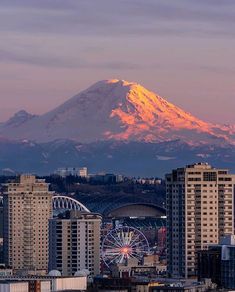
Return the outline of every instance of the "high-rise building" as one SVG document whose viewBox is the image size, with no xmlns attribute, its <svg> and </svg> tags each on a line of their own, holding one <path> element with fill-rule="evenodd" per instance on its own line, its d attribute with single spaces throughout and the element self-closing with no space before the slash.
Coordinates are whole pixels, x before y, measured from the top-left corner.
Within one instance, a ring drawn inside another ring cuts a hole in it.
<svg viewBox="0 0 235 292">
<path fill-rule="evenodd" d="M 18 181 L 12 182 L 6 185 L 6 189 L 4 193 L 3 204 L 4 216 L 4 260 L 7 265 L 18 271 L 32 271 L 47 270 L 48 264 L 48 250 L 49 232 L 48 221 L 52 216 L 52 194 L 48 189 L 48 185 L 43 179 L 36 179 L 36 177 L 32 175 L 21 175 Z"/>
<path fill-rule="evenodd" d="M 77 211 L 69 211 L 62 214 L 57 218 L 50 219 L 49 222 L 50 239 L 49 250 L 49 270 L 59 270 L 63 276 L 69 276 L 73 275 L 77 272 L 86 269 L 93 275 L 98 275 L 100 272 L 100 231 L 101 217 L 99 214 Z"/>
<path fill-rule="evenodd" d="M 166 190 L 167 200 L 166 204 L 167 212 L 167 250 L 168 272 L 171 276 L 184 277 L 192 276 L 196 275 L 197 251 L 202 250 L 207 248 L 209 244 L 218 243 L 221 236 L 228 234 L 233 234 L 234 229 L 233 214 L 233 201 L 235 176 L 228 173 L 228 170 L 220 169 L 216 169 L 205 163 L 200 163 L 173 170 L 172 173 L 166 175 Z"/>
</svg>

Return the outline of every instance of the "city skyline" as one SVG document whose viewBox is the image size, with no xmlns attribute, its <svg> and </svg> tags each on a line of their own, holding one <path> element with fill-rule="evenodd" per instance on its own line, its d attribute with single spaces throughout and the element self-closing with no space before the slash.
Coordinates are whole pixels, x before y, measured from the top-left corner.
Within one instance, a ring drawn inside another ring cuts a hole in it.
<svg viewBox="0 0 235 292">
<path fill-rule="evenodd" d="M 102 292 L 108 291 L 149 292 L 178 292 L 235 291 L 235 275 L 235 89 L 234 83 L 235 69 L 234 60 L 235 42 L 235 0 L 176 0 L 55 0 L 1 0 L 0 5 L 0 261 L 0 291 L 40 292 L 73 291 Z"/>
<path fill-rule="evenodd" d="M 99 80 L 115 78 L 138 82 L 202 119 L 211 122 L 235 124 L 233 109 L 235 104 L 233 78 L 235 70 L 232 62 L 235 47 L 233 24 L 235 5 L 232 1 L 200 1 L 190 2 L 183 0 L 175 2 L 159 0 L 155 1 L 113 1 L 101 0 L 98 4 L 92 1 L 81 2 L 73 1 L 57 1 L 56 5 L 46 0 L 40 2 L 23 0 L 20 4 L 13 1 L 2 1 L 0 5 L 0 36 L 2 40 L 0 47 L 0 60 L 1 64 L 0 75 L 1 100 L 0 121 L 4 121 L 17 111 L 23 108 L 28 111 L 37 114 L 45 113 L 95 82 Z"/>
</svg>

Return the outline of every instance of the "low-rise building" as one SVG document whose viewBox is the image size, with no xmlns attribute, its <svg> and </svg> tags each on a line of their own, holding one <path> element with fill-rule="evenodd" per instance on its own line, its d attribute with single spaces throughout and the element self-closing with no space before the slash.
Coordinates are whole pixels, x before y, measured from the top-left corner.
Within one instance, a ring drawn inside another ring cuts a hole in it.
<svg viewBox="0 0 235 292">
<path fill-rule="evenodd" d="M 52 273 L 48 273 L 51 275 L 41 276 L 21 277 L 5 277 L 0 280 L 0 292 L 51 292 L 80 291 L 85 291 L 87 288 L 87 277 L 85 276 L 68 277 L 64 277 L 60 275 L 59 271 L 52 271 Z"/>
<path fill-rule="evenodd" d="M 12 276 L 13 272 L 13 270 L 5 267 L 3 264 L 1 267 L 0 265 L 0 278 L 5 277 L 7 277 Z"/>
<path fill-rule="evenodd" d="M 25 281 L 1 281 L 0 284 L 0 291 L 9 292 L 29 292 L 29 283 Z M 50 291 L 49 289 L 48 292 Z"/>
<path fill-rule="evenodd" d="M 84 177 L 84 178 L 88 177 L 88 171 L 87 167 L 61 167 L 63 168 L 59 168 L 55 171 L 55 175 L 56 174 L 62 177 L 73 176 L 77 176 Z"/>
<path fill-rule="evenodd" d="M 148 279 L 148 277 L 144 278 L 143 277 L 139 278 L 99 278 L 94 278 L 94 285 L 95 291 L 106 292 L 118 291 L 119 292 L 163 292 L 196 292 L 217 291 L 216 286 L 211 283 L 211 281 L 207 281 L 199 283 L 193 280 L 182 280 L 170 278 L 162 278 Z"/>
<path fill-rule="evenodd" d="M 198 252 L 198 280 L 201 281 L 208 278 L 212 280 L 212 282 L 217 284 L 219 288 L 220 286 L 221 288 L 221 248 L 219 247 L 213 246 L 206 250 L 202 250 Z"/>
<path fill-rule="evenodd" d="M 204 251 L 200 251 L 198 255 L 198 279 L 201 280 L 207 278 L 211 278 L 213 282 L 217 283 L 221 288 L 230 289 L 235 289 L 235 235 L 229 235 L 221 238 L 220 243 L 216 245 L 211 245 L 208 250 Z"/>
<path fill-rule="evenodd" d="M 124 278 L 140 276 L 145 276 L 152 277 L 166 274 L 167 266 L 159 261 L 157 255 L 148 255 L 143 258 L 143 263 L 140 265 L 137 259 L 133 259 L 133 258 L 127 260 L 127 262 L 123 263 L 114 264 L 112 267 L 111 272 L 112 270 L 112 276 L 118 278 Z"/>
</svg>

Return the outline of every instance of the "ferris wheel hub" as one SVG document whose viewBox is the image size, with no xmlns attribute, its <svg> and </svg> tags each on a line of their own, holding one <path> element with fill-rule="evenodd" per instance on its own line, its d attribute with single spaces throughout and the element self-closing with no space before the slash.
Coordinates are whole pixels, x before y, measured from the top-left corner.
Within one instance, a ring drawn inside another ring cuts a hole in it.
<svg viewBox="0 0 235 292">
<path fill-rule="evenodd" d="M 128 254 L 132 251 L 131 247 L 127 247 L 129 246 L 121 248 L 121 252 L 124 254 Z"/>
</svg>

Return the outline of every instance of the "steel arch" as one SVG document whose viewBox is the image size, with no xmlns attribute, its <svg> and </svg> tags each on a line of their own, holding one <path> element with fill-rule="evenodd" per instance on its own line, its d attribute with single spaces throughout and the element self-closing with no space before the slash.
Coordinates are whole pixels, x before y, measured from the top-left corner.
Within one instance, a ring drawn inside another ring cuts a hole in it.
<svg viewBox="0 0 235 292">
<path fill-rule="evenodd" d="M 52 200 L 53 210 L 58 210 L 62 209 L 73 210 L 85 211 L 90 213 L 90 210 L 80 202 L 77 200 L 67 196 L 56 195 L 52 197 Z M 0 196 L 0 205 L 3 204 L 3 196 Z"/>
<path fill-rule="evenodd" d="M 62 209 L 69 210 L 76 210 L 88 212 L 90 213 L 90 210 L 84 206 L 81 202 L 77 201 L 77 200 L 70 197 L 58 195 L 54 195 L 56 196 L 53 196 L 52 201 L 53 206 L 53 210 L 58 210 Z"/>
</svg>

